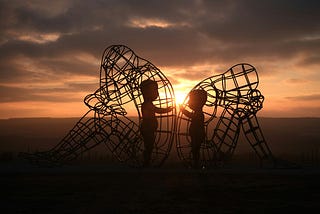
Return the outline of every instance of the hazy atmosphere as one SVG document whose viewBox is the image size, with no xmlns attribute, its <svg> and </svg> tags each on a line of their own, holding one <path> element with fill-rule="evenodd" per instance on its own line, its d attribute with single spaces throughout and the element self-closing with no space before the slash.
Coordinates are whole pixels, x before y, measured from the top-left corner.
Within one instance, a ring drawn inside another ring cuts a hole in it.
<svg viewBox="0 0 320 214">
<path fill-rule="evenodd" d="M 235 64 L 245 62 L 255 66 L 260 76 L 259 88 L 266 98 L 263 109 L 258 116 L 275 117 L 320 117 L 320 111 L 320 59 L 319 1 L 274 1 L 235 0 L 223 1 L 187 0 L 175 1 L 164 1 L 146 0 L 136 1 L 126 0 L 120 1 L 116 0 L 104 1 L 95 0 L 85 1 L 70 0 L 60 1 L 38 1 L 0 0 L 0 25 L 1 29 L 0 46 L 0 93 L 1 97 L 0 118 L 25 117 L 78 117 L 88 110 L 83 103 L 83 97 L 98 88 L 100 60 L 104 49 L 113 44 L 123 44 L 133 49 L 140 56 L 152 62 L 169 78 L 178 96 L 184 96 L 197 83 L 203 79 L 222 72 Z"/>
</svg>

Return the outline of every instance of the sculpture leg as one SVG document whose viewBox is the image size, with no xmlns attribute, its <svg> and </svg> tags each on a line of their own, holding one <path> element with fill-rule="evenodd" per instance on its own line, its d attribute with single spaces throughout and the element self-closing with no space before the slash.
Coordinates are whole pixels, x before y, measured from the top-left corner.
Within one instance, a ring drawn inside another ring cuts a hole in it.
<svg viewBox="0 0 320 214">
<path fill-rule="evenodd" d="M 99 131 L 97 128 L 97 122 L 95 118 L 89 115 L 94 111 L 88 111 L 75 125 L 67 134 L 58 144 L 48 151 L 42 152 L 37 152 L 33 154 L 22 153 L 21 156 L 26 159 L 30 160 L 30 161 L 40 165 L 59 165 L 76 158 L 81 154 L 91 149 L 99 144 L 99 140 L 95 137 Z M 105 126 L 109 126 L 106 123 Z"/>
<path fill-rule="evenodd" d="M 95 118 L 89 116 L 91 112 L 90 111 L 82 117 L 69 132 L 54 148 L 46 153 L 51 156 L 50 159 L 54 162 L 64 162 L 72 160 L 76 158 L 81 154 L 91 149 L 96 146 L 100 143 L 95 137 L 98 132 L 96 125 L 97 122 Z"/>
<path fill-rule="evenodd" d="M 21 154 L 22 157 L 40 165 L 44 165 L 49 166 L 62 164 L 65 162 L 73 160 L 83 153 L 102 143 L 104 143 L 111 152 L 115 156 L 122 162 L 131 162 L 131 164 L 137 165 L 142 162 L 138 159 L 138 154 L 142 149 L 140 148 L 142 140 L 140 138 L 138 126 L 132 121 L 125 117 L 118 118 L 115 116 L 108 116 L 100 115 L 88 116 L 94 111 L 90 111 L 82 117 L 62 140 L 54 147 L 50 150 L 45 152 L 39 152 L 32 154 L 27 154 L 25 153 Z"/>
<path fill-rule="evenodd" d="M 200 139 L 204 137 L 200 136 L 197 136 L 199 137 L 191 137 L 191 147 L 193 162 L 193 167 L 195 168 L 199 168 L 200 151 L 201 145 L 204 141 L 204 139 Z"/>
<path fill-rule="evenodd" d="M 274 164 L 274 159 L 270 149 L 269 149 L 259 125 L 257 118 L 255 114 L 252 114 L 242 120 L 242 125 L 244 133 L 246 137 L 246 138 L 255 152 L 259 158 L 260 160 L 261 165 L 263 161 L 266 160 L 272 161 L 272 164 Z"/>
<path fill-rule="evenodd" d="M 138 125 L 125 116 L 118 117 L 112 116 L 111 119 L 111 125 L 107 127 L 112 129 L 110 132 L 105 132 L 106 128 L 101 129 L 104 130 L 95 137 L 100 139 L 99 141 L 103 142 L 106 146 L 111 152 L 120 162 L 124 162 L 134 166 L 140 166 L 142 161 L 139 159 L 143 150 L 142 145 L 143 140 L 141 138 Z"/>
<path fill-rule="evenodd" d="M 219 161 L 223 161 L 228 159 L 233 153 L 236 147 L 240 131 L 240 120 L 237 115 L 237 114 L 233 112 L 231 113 L 226 109 L 224 109 L 218 122 L 214 131 L 213 135 L 212 140 L 215 144 L 217 149 L 217 160 Z"/>
<path fill-rule="evenodd" d="M 144 140 L 144 150 L 143 154 L 144 158 L 144 162 L 143 165 L 147 167 L 150 165 L 151 157 L 154 145 L 155 140 L 155 136 L 154 132 L 152 132 L 143 135 Z"/>
</svg>

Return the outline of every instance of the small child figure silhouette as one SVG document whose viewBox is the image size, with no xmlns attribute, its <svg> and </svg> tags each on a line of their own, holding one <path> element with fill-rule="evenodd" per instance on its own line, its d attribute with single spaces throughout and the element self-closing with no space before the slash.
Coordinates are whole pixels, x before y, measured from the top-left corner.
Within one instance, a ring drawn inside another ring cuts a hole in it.
<svg viewBox="0 0 320 214">
<path fill-rule="evenodd" d="M 141 133 L 144 140 L 144 161 L 143 166 L 149 166 L 151 158 L 152 151 L 154 146 L 155 138 L 155 133 L 158 127 L 158 123 L 156 118 L 155 113 L 160 113 L 158 114 L 166 113 L 172 111 L 173 107 L 163 108 L 159 108 L 154 106 L 153 102 L 159 95 L 157 82 L 149 79 L 141 82 L 140 87 L 144 101 L 141 107 L 142 114 Z"/>
<path fill-rule="evenodd" d="M 199 168 L 200 149 L 201 145 L 205 140 L 206 135 L 205 131 L 204 122 L 204 114 L 202 109 L 205 104 L 207 100 L 207 92 L 201 89 L 196 89 L 198 90 L 194 90 L 189 93 L 189 98 L 188 105 L 193 111 L 194 112 L 190 112 L 187 110 L 181 105 L 180 104 L 180 109 L 183 114 L 190 118 L 191 118 L 191 122 L 189 130 L 189 134 L 191 138 L 191 145 L 193 160 L 194 161 L 193 166 L 195 168 Z"/>
</svg>

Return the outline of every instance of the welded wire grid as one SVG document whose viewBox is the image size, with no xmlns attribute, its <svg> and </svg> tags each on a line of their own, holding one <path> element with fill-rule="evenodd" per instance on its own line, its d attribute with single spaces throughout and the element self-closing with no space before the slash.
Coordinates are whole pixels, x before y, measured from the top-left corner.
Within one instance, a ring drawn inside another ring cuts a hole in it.
<svg viewBox="0 0 320 214">
<path fill-rule="evenodd" d="M 202 89 L 207 91 L 208 98 L 203 110 L 205 117 L 206 141 L 201 144 L 200 155 L 200 159 L 202 167 L 221 165 L 232 156 L 237 145 L 241 127 L 246 138 L 254 150 L 261 161 L 266 160 L 273 160 L 273 156 L 267 144 L 263 135 L 257 119 L 256 114 L 262 107 L 264 98 L 261 94 L 257 87 L 259 83 L 258 75 L 256 69 L 250 64 L 243 63 L 234 65 L 224 73 L 210 77 L 202 81 L 191 90 Z M 193 159 L 191 149 L 191 139 L 188 133 L 189 128 L 192 120 L 179 112 L 177 119 L 177 151 L 180 158 L 187 166 L 192 166 Z M 183 105 L 187 110 L 192 111 L 188 106 L 188 96 Z"/>
<path fill-rule="evenodd" d="M 84 152 L 85 152 L 104 142 L 106 146 L 119 161 L 124 162 L 133 166 L 141 166 L 143 159 L 143 140 L 140 133 L 140 124 L 142 120 L 141 107 L 143 100 L 140 88 L 141 82 L 145 80 L 150 79 L 157 82 L 158 86 L 159 96 L 153 103 L 156 107 L 162 108 L 173 107 L 172 111 L 161 115 L 157 115 L 158 125 L 154 147 L 151 157 L 151 165 L 156 166 L 161 166 L 168 156 L 171 149 L 174 138 L 175 122 L 176 113 L 174 93 L 172 86 L 169 81 L 158 68 L 148 61 L 138 56 L 129 48 L 123 45 L 113 45 L 105 49 L 102 57 L 100 71 L 100 87 L 92 94 L 87 95 L 84 100 L 85 103 L 90 109 L 76 124 L 64 138 L 53 148 L 46 152 L 40 152 L 33 154 L 24 154 L 24 157 L 36 163 L 50 163 L 54 164 L 63 163 L 74 159 Z"/>
</svg>

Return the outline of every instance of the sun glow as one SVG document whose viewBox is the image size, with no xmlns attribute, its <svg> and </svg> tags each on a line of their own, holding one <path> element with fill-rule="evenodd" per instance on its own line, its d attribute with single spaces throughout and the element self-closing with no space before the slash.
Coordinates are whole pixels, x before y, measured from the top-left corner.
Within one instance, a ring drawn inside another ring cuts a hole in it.
<svg viewBox="0 0 320 214">
<path fill-rule="evenodd" d="M 184 103 L 185 99 L 187 95 L 187 92 L 177 91 L 175 93 L 175 101 L 177 106 L 178 106 Z"/>
</svg>

